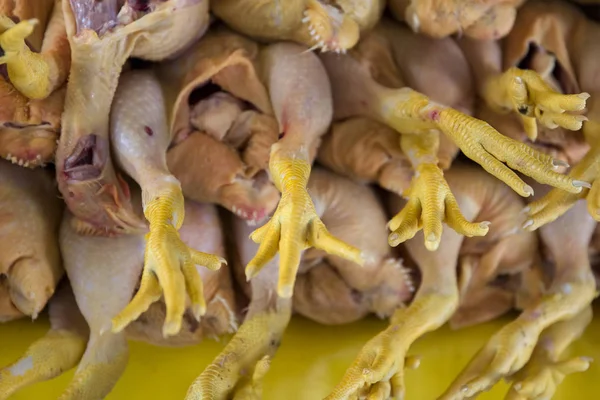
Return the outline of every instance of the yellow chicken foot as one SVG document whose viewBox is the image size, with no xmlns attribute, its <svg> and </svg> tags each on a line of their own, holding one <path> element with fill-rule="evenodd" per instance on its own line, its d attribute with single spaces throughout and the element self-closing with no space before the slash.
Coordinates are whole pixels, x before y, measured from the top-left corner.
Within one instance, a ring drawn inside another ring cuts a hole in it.
<svg viewBox="0 0 600 400">
<path fill-rule="evenodd" d="M 85 322 L 77 307 L 76 303 L 70 288 L 66 286 L 59 290 L 52 299 L 49 306 L 49 310 L 52 327 L 45 336 L 33 343 L 19 360 L 6 367 L 0 369 L 0 400 L 8 399 L 13 394 L 23 388 L 38 382 L 49 380 L 76 366 L 84 353 L 89 333 L 86 328 Z"/>
<path fill-rule="evenodd" d="M 516 111 L 521 116 L 527 136 L 534 141 L 537 136 L 537 121 L 549 128 L 555 128 L 559 126 L 569 130 L 576 131 L 582 128 L 582 123 L 588 119 L 584 116 L 571 113 L 583 111 L 586 106 L 586 102 L 590 95 L 586 93 L 567 95 L 560 94 L 552 89 L 537 72 L 530 70 L 524 70 L 514 67 L 501 74 L 489 79 L 484 88 L 484 96 L 488 105 L 497 111 Z"/>
<path fill-rule="evenodd" d="M 442 233 L 442 223 L 445 222 L 457 232 L 468 237 L 477 236 L 484 236 L 488 231 L 489 222 L 475 223 L 468 222 L 461 212 L 458 204 L 448 185 L 438 164 L 439 132 L 430 132 L 417 135 L 402 135 L 401 144 L 403 152 L 407 154 L 416 172 L 409 188 L 404 194 L 408 201 L 407 205 L 388 223 L 392 232 L 389 237 L 389 244 L 394 247 L 411 238 L 422 228 L 424 231 L 425 245 L 428 250 L 435 251 L 439 246 Z"/>
<path fill-rule="evenodd" d="M 233 399 L 256 400 L 262 399 L 262 381 L 268 370 L 270 361 L 279 346 L 283 333 L 289 322 L 291 315 L 291 304 L 288 304 L 277 310 L 268 310 L 255 314 L 242 324 L 238 331 L 225 348 L 210 365 L 206 368 L 189 389 L 186 400 L 228 400 L 230 393 L 234 393 Z M 291 303 L 287 299 L 285 303 Z"/>
<path fill-rule="evenodd" d="M 314 247 L 362 265 L 364 261 L 359 249 L 349 245 L 331 235 L 317 214 L 307 189 L 307 185 L 311 169 L 307 155 L 297 156 L 280 151 L 280 145 L 276 144 L 272 147 L 270 162 L 270 169 L 276 186 L 282 194 L 281 200 L 272 218 L 263 226 L 252 233 L 251 239 L 260 245 L 255 256 L 248 264 L 246 270 L 246 276 L 249 281 L 256 274 L 280 251 L 279 283 L 277 289 L 279 296 L 289 299 L 292 295 L 296 274 L 300 261 L 301 251 L 309 247 Z"/>
<path fill-rule="evenodd" d="M 592 182 L 592 186 L 590 190 L 585 190 L 578 194 L 570 193 L 557 189 L 553 189 L 543 197 L 529 204 L 525 209 L 528 215 L 528 218 L 522 227 L 529 231 L 535 230 L 542 226 L 554 221 L 565 213 L 570 209 L 581 199 L 586 198 L 588 211 L 595 220 L 600 221 L 600 181 L 597 179 L 600 175 L 600 146 L 592 146 L 585 156 L 572 170 L 570 174 L 572 178 L 582 181 Z"/>
<path fill-rule="evenodd" d="M 213 270 L 218 270 L 226 261 L 220 257 L 200 252 L 190 248 L 181 241 L 178 231 L 184 220 L 184 199 L 179 185 L 152 198 L 145 207 L 144 214 L 150 225 L 150 231 L 146 236 L 147 247 L 140 288 L 130 303 L 113 320 L 113 332 L 120 332 L 131 322 L 135 320 L 164 294 L 167 312 L 162 334 L 166 337 L 177 334 L 180 330 L 183 316 L 185 311 L 186 293 L 188 293 L 191 301 L 193 314 L 197 321 L 207 311 L 203 291 L 203 284 L 194 265 L 201 265 Z"/>
<path fill-rule="evenodd" d="M 408 88 L 389 91 L 379 95 L 381 103 L 376 111 L 383 121 L 401 133 L 425 132 L 434 129 L 440 130 L 450 137 L 465 155 L 482 166 L 486 171 L 504 182 L 524 198 L 533 195 L 533 189 L 522 180 L 511 168 L 533 178 L 538 182 L 556 187 L 571 193 L 580 193 L 583 186 L 590 187 L 589 183 L 573 179 L 554 171 L 555 168 L 564 164 L 556 161 L 551 157 L 535 150 L 525 144 L 502 135 L 485 122 L 461 113 L 453 109 L 432 102 L 425 96 Z"/>
<path fill-rule="evenodd" d="M 42 99 L 46 97 L 50 94 L 51 86 L 51 73 L 57 74 L 57 71 L 51 71 L 50 65 L 41 54 L 32 52 L 24 40 L 33 32 L 35 26 L 40 22 L 36 19 L 22 21 L 16 24 L 9 18 L 5 16 L 0 16 L 0 30 L 4 32 L 0 34 L 0 46 L 5 53 L 0 59 L 0 64 L 6 64 L 9 77 L 11 82 L 17 90 L 27 97 L 33 99 Z"/>
<path fill-rule="evenodd" d="M 543 227 L 540 232 L 542 240 L 551 253 L 556 266 L 552 286 L 539 300 L 524 310 L 518 318 L 504 327 L 493 336 L 442 396 L 439 400 L 451 400 L 466 399 L 490 388 L 501 379 L 512 376 L 524 367 L 530 359 L 543 331 L 556 323 L 572 319 L 585 310 L 596 296 L 595 281 L 590 267 L 588 255 L 588 245 L 596 224 L 588 215 L 583 204 L 579 204 L 553 224 Z"/>
<path fill-rule="evenodd" d="M 421 243 L 409 242 L 412 251 L 424 256 L 419 261 L 423 278 L 421 285 L 415 299 L 408 308 L 398 309 L 391 318 L 390 326 L 368 342 L 363 348 L 340 382 L 325 400 L 339 400 L 364 396 L 370 399 L 403 399 L 405 391 L 404 372 L 405 367 L 417 368 L 418 362 L 412 357 L 407 357 L 407 353 L 411 345 L 426 333 L 437 329 L 448 321 L 458 307 L 459 301 L 455 262 L 448 264 L 440 258 L 440 254 L 457 253 L 462 238 L 450 231 L 442 242 L 444 249 L 436 252 L 427 252 Z M 413 256 L 418 254 L 411 252 Z"/>
<path fill-rule="evenodd" d="M 588 370 L 591 361 L 590 357 L 578 357 L 567 359 L 565 354 L 568 346 L 581 336 L 591 321 L 593 315 L 591 307 L 587 306 L 584 311 L 572 319 L 556 323 L 550 327 L 543 333 L 531 359 L 524 368 L 510 379 L 514 382 L 505 400 L 540 400 L 552 398 L 557 388 L 567 375 Z"/>
</svg>

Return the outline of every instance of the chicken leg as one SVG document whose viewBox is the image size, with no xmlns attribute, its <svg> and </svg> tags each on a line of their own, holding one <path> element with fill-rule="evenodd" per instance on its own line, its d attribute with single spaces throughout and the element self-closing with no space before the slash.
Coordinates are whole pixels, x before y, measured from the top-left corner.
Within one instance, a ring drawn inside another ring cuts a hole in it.
<svg viewBox="0 0 600 400">
<path fill-rule="evenodd" d="M 49 309 L 51 329 L 45 336 L 33 343 L 19 360 L 0 370 L 0 399 L 5 400 L 20 389 L 35 383 L 51 379 L 76 366 L 84 353 L 89 333 L 86 323 L 78 308 L 69 285 L 65 283 L 56 293 L 49 303 Z"/>
<path fill-rule="evenodd" d="M 513 382 L 511 389 L 507 395 L 505 400 L 525 400 L 548 399 L 552 398 L 557 388 L 567 375 L 587 370 L 591 361 L 590 357 L 577 357 L 566 359 L 566 350 L 569 345 L 580 338 L 592 319 L 592 309 L 589 305 L 580 314 L 569 320 L 559 322 L 551 326 L 543 332 L 530 360 L 525 367 L 511 378 Z"/>
<path fill-rule="evenodd" d="M 229 398 L 255 400 L 262 399 L 262 380 L 268 369 L 270 361 L 279 347 L 282 337 L 291 317 L 292 307 L 291 299 L 281 297 L 277 294 L 279 257 L 275 256 L 251 282 L 252 294 L 248 312 L 242 325 L 223 350 L 195 381 L 189 389 L 185 400 L 203 399 L 208 400 L 225 400 Z M 251 259 L 258 246 L 248 239 L 252 229 L 241 219 L 235 218 L 235 234 L 239 261 L 244 264 Z"/>
<path fill-rule="evenodd" d="M 549 250 L 556 265 L 553 282 L 547 293 L 531 306 L 526 308 L 516 320 L 507 325 L 495 334 L 469 364 L 440 398 L 444 400 L 466 399 L 488 389 L 502 378 L 510 376 L 522 369 L 530 359 L 541 334 L 547 328 L 558 322 L 572 319 L 582 312 L 591 302 L 596 295 L 595 284 L 588 258 L 588 245 L 595 227 L 595 221 L 587 214 L 584 203 L 580 202 L 559 220 L 541 229 L 542 240 Z M 574 324 L 571 329 L 579 330 Z"/>
<path fill-rule="evenodd" d="M 0 59 L 0 64 L 6 64 L 8 75 L 11 83 L 17 90 L 30 99 L 42 99 L 46 98 L 64 83 L 67 77 L 69 67 L 68 60 L 62 57 L 63 53 L 59 48 L 68 48 L 66 41 L 66 34 L 64 30 L 64 20 L 62 10 L 62 0 L 53 0 L 52 3 L 46 1 L 52 10 L 50 14 L 48 25 L 45 30 L 49 34 L 44 39 L 40 53 L 32 51 L 26 41 L 40 22 L 37 18 L 23 20 L 15 24 L 8 16 L 0 16 L 0 46 L 5 53 Z"/>
<path fill-rule="evenodd" d="M 149 223 L 150 231 L 146 238 L 147 242 L 142 288 L 127 307 L 113 320 L 114 331 L 118 332 L 138 317 L 164 293 L 167 312 L 163 333 L 165 337 L 179 332 L 185 307 L 186 291 L 190 295 L 194 317 L 199 320 L 206 310 L 201 279 L 193 265 L 202 265 L 214 270 L 218 269 L 225 260 L 219 257 L 200 252 L 190 248 L 181 241 L 178 232 L 184 222 L 184 200 L 179 181 L 169 171 L 166 164 L 166 153 L 170 140 L 161 88 L 153 73 L 148 71 L 133 71 L 123 75 L 116 94 L 111 116 L 111 139 L 116 163 L 141 186 L 144 214 Z"/>
<path fill-rule="evenodd" d="M 293 287 L 302 249 L 308 247 L 315 247 L 362 264 L 363 260 L 358 249 L 348 245 L 332 236 L 318 217 L 311 199 L 306 189 L 311 168 L 311 161 L 309 157 L 309 148 L 325 132 L 331 121 L 331 96 L 326 72 L 316 56 L 311 53 L 303 53 L 300 46 L 287 43 L 271 44 L 262 55 L 264 73 L 275 113 L 283 136 L 271 149 L 269 165 L 274 184 L 283 195 L 273 216 L 265 225 L 254 232 L 250 238 L 260 244 L 257 254 L 248 264 L 246 271 L 247 279 L 252 278 L 280 250 L 280 269 L 278 293 L 281 297 L 290 298 L 293 292 Z"/>
<path fill-rule="evenodd" d="M 75 216 L 74 222 L 80 232 L 108 235 L 140 232 L 144 225 L 132 210 L 128 186 L 118 175 L 112 164 L 109 147 L 109 113 L 121 70 L 129 56 L 156 61 L 175 55 L 204 33 L 208 24 L 208 2 L 204 0 L 172 0 L 165 2 L 151 2 L 139 9 L 128 2 L 122 7 L 115 1 L 65 0 L 62 5 L 72 54 L 72 66 L 68 84 L 62 123 L 62 133 L 56 155 L 57 178 L 60 190 L 69 208 Z"/>
</svg>

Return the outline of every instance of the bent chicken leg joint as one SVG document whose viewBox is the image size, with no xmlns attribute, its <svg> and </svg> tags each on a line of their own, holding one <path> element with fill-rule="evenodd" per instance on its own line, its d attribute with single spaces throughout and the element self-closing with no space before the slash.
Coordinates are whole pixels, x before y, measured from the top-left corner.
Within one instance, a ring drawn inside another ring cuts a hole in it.
<svg viewBox="0 0 600 400">
<path fill-rule="evenodd" d="M 488 399 L 523 400 L 593 399 L 600 390 L 600 369 L 592 360 L 600 357 L 600 319 L 596 316 L 600 277 L 600 1 L 593 0 L 0 0 L 0 399 L 100 400 L 104 399 L 269 400 L 468 400 L 490 391 Z"/>
</svg>

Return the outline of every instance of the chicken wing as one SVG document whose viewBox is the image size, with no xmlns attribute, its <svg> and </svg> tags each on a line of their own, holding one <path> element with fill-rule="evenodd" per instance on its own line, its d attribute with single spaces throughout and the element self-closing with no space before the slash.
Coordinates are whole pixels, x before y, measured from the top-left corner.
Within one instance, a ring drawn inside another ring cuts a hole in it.
<svg viewBox="0 0 600 400">
<path fill-rule="evenodd" d="M 487 171 L 505 182 L 521 195 L 526 197 L 532 194 L 532 189 L 502 162 L 542 182 L 551 184 L 571 192 L 580 192 L 583 184 L 553 171 L 552 159 L 500 134 L 484 122 L 473 118 L 454 109 L 432 101 L 426 96 L 405 86 L 412 80 L 416 83 L 436 82 L 439 75 L 444 76 L 444 98 L 456 108 L 468 106 L 464 96 L 465 91 L 448 76 L 468 77 L 468 67 L 460 51 L 450 39 L 438 41 L 414 34 L 404 27 L 389 21 L 382 21 L 379 26 L 352 51 L 349 57 L 337 57 L 325 54 L 322 59 L 329 73 L 332 84 L 336 120 L 358 116 L 372 118 L 389 126 L 402 134 L 400 144 L 403 151 L 409 158 L 414 169 L 417 173 L 405 195 L 410 198 L 408 205 L 390 222 L 391 234 L 388 241 L 394 246 L 414 236 L 417 231 L 424 228 L 427 247 L 434 251 L 439 245 L 444 220 L 459 233 L 469 236 L 481 236 L 487 233 L 487 224 L 470 223 L 458 211 L 454 197 L 444 179 L 437 157 L 441 131 L 453 140 L 465 154 L 482 165 Z M 444 54 L 444 65 L 456 65 L 457 71 L 419 66 L 440 65 L 436 58 Z M 423 62 L 401 63 L 411 52 Z M 434 60 L 428 62 L 420 56 L 426 46 Z M 375 68 L 375 59 L 384 66 Z"/>
<path fill-rule="evenodd" d="M 293 299 L 284 298 L 277 295 L 278 257 L 273 258 L 261 272 L 247 284 L 243 267 L 256 251 L 256 245 L 248 239 L 250 228 L 237 218 L 235 222 L 235 235 L 239 258 L 235 269 L 236 275 L 244 291 L 251 300 L 248 313 L 240 329 L 224 350 L 202 374 L 188 392 L 188 399 L 226 399 L 233 395 L 237 398 L 261 398 L 261 382 L 269 362 L 275 354 L 293 310 L 309 318 L 325 324 L 342 324 L 357 320 L 370 313 L 375 313 L 382 317 L 389 316 L 412 296 L 412 282 L 400 261 L 392 257 L 384 239 L 386 234 L 385 215 L 383 209 L 371 188 L 357 184 L 321 168 L 315 168 L 311 174 L 308 186 L 317 214 L 330 227 L 331 232 L 353 245 L 365 249 L 366 261 L 364 266 L 360 267 L 355 263 L 326 253 L 320 250 L 310 249 L 303 253 Z M 366 229 L 354 229 L 363 225 Z M 362 212 L 355 212 L 359 206 Z"/>
<path fill-rule="evenodd" d="M 467 300 L 476 294 L 472 289 L 494 281 L 497 275 L 508 273 L 517 274 L 531 267 L 535 258 L 536 236 L 532 233 L 517 233 L 521 218 L 522 200 L 506 186 L 475 167 L 456 164 L 446 172 L 449 185 L 456 194 L 457 202 L 467 217 L 480 217 L 493 221 L 487 237 L 466 238 L 451 230 L 444 231 L 439 250 L 431 252 L 425 248 L 422 236 L 406 242 L 406 248 L 418 266 L 421 274 L 421 282 L 415 298 L 408 307 L 397 309 L 391 318 L 390 326 L 366 344 L 328 399 L 346 399 L 355 396 L 371 396 L 378 399 L 405 398 L 404 367 L 414 366 L 416 361 L 413 357 L 406 357 L 410 346 L 419 338 L 428 332 L 437 329 L 452 318 L 457 311 L 471 313 L 459 317 L 458 322 L 475 321 L 474 317 L 484 320 L 505 312 L 508 308 L 502 303 L 500 308 L 490 303 L 492 311 L 464 308 L 462 296 Z M 457 275 L 457 266 L 460 253 L 480 259 L 479 266 L 467 281 L 467 286 L 462 281 L 460 290 Z M 393 211 L 401 207 L 401 197 L 393 196 L 390 206 Z M 492 293 L 480 297 L 492 299 L 496 293 Z"/>
<path fill-rule="evenodd" d="M 122 3 L 115 0 L 99 2 L 92 0 L 63 0 L 63 9 L 72 56 L 72 64 L 67 89 L 61 136 L 57 150 L 56 165 L 59 188 L 69 208 L 74 215 L 78 231 L 107 235 L 138 232 L 144 226 L 132 210 L 127 185 L 114 169 L 109 150 L 109 113 L 122 68 L 129 56 L 155 61 L 174 56 L 201 36 L 208 27 L 208 0 L 178 0 Z"/>
<path fill-rule="evenodd" d="M 51 177 L 47 171 L 39 170 L 34 171 L 21 168 L 6 161 L 0 159 L 0 218 L 1 222 L 0 303 L 0 323 L 25 316 L 35 319 L 45 306 L 52 295 L 58 282 L 63 275 L 58 244 L 58 231 L 62 210 L 61 204 Z"/>
<path fill-rule="evenodd" d="M 185 291 L 191 297 L 193 316 L 197 319 L 207 311 L 202 294 L 202 283 L 193 265 L 202 265 L 214 270 L 218 269 L 225 260 L 220 257 L 196 251 L 183 243 L 178 234 L 185 217 L 183 193 L 179 182 L 167 169 L 166 154 L 170 139 L 166 113 L 160 84 L 151 71 L 132 71 L 122 75 L 111 113 L 111 140 L 115 160 L 122 169 L 139 184 L 142 190 L 142 206 L 149 225 L 146 248 L 143 285 L 132 301 L 113 321 L 113 328 L 118 332 L 135 319 L 163 294 L 167 308 L 167 314 L 163 331 L 164 337 L 179 333 L 185 308 Z"/>
<path fill-rule="evenodd" d="M 53 160 L 60 129 L 60 119 L 63 109 L 67 76 L 70 66 L 70 50 L 62 11 L 61 0 L 42 0 L 33 2 L 25 0 L 0 2 L 0 44 L 5 54 L 1 59 L 6 63 L 1 69 L 4 79 L 0 81 L 0 156 L 20 166 L 31 167 L 41 166 Z"/>
<path fill-rule="evenodd" d="M 381 17 L 385 6 L 385 0 L 338 0 L 334 1 L 322 0 L 295 0 L 282 2 L 278 0 L 274 1 L 266 0 L 222 0 L 211 4 L 211 10 L 221 19 L 236 30 L 259 40 L 278 41 L 291 41 L 324 51 L 344 52 L 352 47 L 358 42 L 361 33 L 372 28 Z"/>
<path fill-rule="evenodd" d="M 125 369 L 128 358 L 127 336 L 161 345 L 186 345 L 198 343 L 204 336 L 214 336 L 233 331 L 237 327 L 233 307 L 233 295 L 228 271 L 206 271 L 202 268 L 196 268 L 208 291 L 199 293 L 207 307 L 206 318 L 198 322 L 193 312 L 187 313 L 182 331 L 179 335 L 166 339 L 161 334 L 166 313 L 164 304 L 155 304 L 125 331 L 115 333 L 111 331 L 111 320 L 130 300 L 139 282 L 141 291 L 148 280 L 142 272 L 145 242 L 142 235 L 124 235 L 117 238 L 80 235 L 74 230 L 70 220 L 73 216 L 67 212 L 61 228 L 61 245 L 65 266 L 78 307 L 85 321 L 78 323 L 77 311 L 60 299 L 53 300 L 53 307 L 58 307 L 51 316 L 53 327 L 46 336 L 33 344 L 21 360 L 1 371 L 0 376 L 11 378 L 0 382 L 0 389 L 5 388 L 12 392 L 24 386 L 51 378 L 77 365 L 75 376 L 59 399 L 101 399 L 107 396 Z M 188 216 L 181 230 L 184 241 L 201 249 L 223 255 L 223 237 L 215 206 L 186 202 L 185 209 Z M 25 376 L 16 366 L 28 365 Z M 86 324 L 89 329 L 89 339 L 87 333 Z"/>
<path fill-rule="evenodd" d="M 526 0 L 471 0 L 467 1 L 461 0 L 447 0 L 443 1 L 427 0 L 388 0 L 389 7 L 394 17 L 401 21 L 405 21 L 410 26 L 414 32 L 419 32 L 437 38 L 443 38 L 457 33 L 469 37 L 480 40 L 486 40 L 500 38 L 508 34 L 514 23 L 517 10 Z"/>
<path fill-rule="evenodd" d="M 477 354 L 469 364 L 440 398 L 444 400 L 466 399 L 488 389 L 501 379 L 509 377 L 526 367 L 516 378 L 511 396 L 518 395 L 526 399 L 537 399 L 543 392 L 552 395 L 557 386 L 566 374 L 587 368 L 587 362 L 584 358 L 566 364 L 558 362 L 567 344 L 580 335 L 589 321 L 586 311 L 596 294 L 596 288 L 588 256 L 588 246 L 596 225 L 595 221 L 587 214 L 584 203 L 580 202 L 554 223 L 544 226 L 540 230 L 541 239 L 547 253 L 546 257 L 554 264 L 553 278 L 550 286 L 539 299 L 524 309 L 518 318 L 498 331 Z M 552 379 L 546 379 L 542 376 L 538 376 L 540 367 L 556 371 L 550 373 Z M 540 342 L 541 335 L 554 341 L 551 346 L 545 346 L 544 342 Z M 544 188 L 540 186 L 537 190 L 542 193 Z M 533 356 L 537 345 L 537 354 Z"/>
</svg>

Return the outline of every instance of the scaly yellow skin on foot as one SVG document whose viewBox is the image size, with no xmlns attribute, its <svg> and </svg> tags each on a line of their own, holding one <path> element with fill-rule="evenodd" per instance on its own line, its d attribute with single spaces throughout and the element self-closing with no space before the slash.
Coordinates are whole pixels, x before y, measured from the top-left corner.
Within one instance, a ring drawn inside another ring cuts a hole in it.
<svg viewBox="0 0 600 400">
<path fill-rule="evenodd" d="M 528 218 L 523 227 L 525 230 L 532 231 L 537 229 L 542 226 L 552 222 L 564 214 L 576 204 L 578 200 L 585 198 L 587 201 L 588 212 L 595 220 L 600 221 L 600 180 L 596 179 L 600 176 L 600 146 L 593 146 L 586 155 L 572 170 L 570 174 L 573 179 L 592 183 L 590 190 L 585 190 L 578 194 L 570 193 L 557 189 L 553 189 L 543 197 L 529 204 L 526 208 Z"/>
<path fill-rule="evenodd" d="M 404 194 L 409 203 L 388 224 L 392 232 L 389 237 L 389 244 L 394 247 L 403 242 L 413 237 L 420 229 L 424 229 L 425 245 L 428 250 L 435 251 L 439 246 L 442 234 L 442 223 L 446 223 L 457 232 L 468 237 L 487 235 L 489 222 L 477 223 L 470 223 L 462 214 L 458 204 L 448 185 L 438 164 L 439 132 L 428 132 L 417 135 L 403 135 L 401 139 L 401 147 L 404 153 L 408 155 L 415 170 L 415 174 L 410 186 Z"/>
<path fill-rule="evenodd" d="M 553 324 L 576 316 L 589 305 L 596 295 L 594 280 L 590 272 L 581 281 L 563 285 L 562 289 L 550 294 L 545 295 L 535 306 L 525 311 L 514 321 L 507 325 L 494 335 L 486 345 L 475 357 L 440 398 L 440 400 L 457 400 L 467 399 L 489 389 L 500 380 L 513 375 L 524 367 L 530 359 L 542 332 Z"/>
<path fill-rule="evenodd" d="M 190 248 L 182 242 L 178 232 L 184 221 L 184 199 L 179 185 L 170 189 L 146 203 L 144 214 L 149 223 L 150 232 L 146 236 L 146 247 L 144 267 L 139 290 L 128 306 L 117 316 L 113 319 L 113 332 L 120 332 L 131 322 L 135 320 L 163 295 L 167 309 L 167 313 L 162 333 L 166 337 L 174 335 L 180 331 L 183 315 L 185 311 L 186 293 L 190 296 L 192 313 L 198 321 L 207 310 L 203 292 L 203 284 L 194 265 L 201 265 L 213 270 L 218 270 L 226 261 L 220 257 L 200 252 Z"/>
<path fill-rule="evenodd" d="M 401 133 L 413 134 L 433 130 L 439 130 L 449 136 L 465 155 L 482 166 L 486 171 L 504 182 L 524 198 L 533 195 L 533 189 L 522 180 L 511 168 L 531 177 L 541 183 L 550 185 L 572 193 L 580 193 L 583 186 L 589 186 L 587 182 L 578 181 L 554 171 L 560 165 L 551 157 L 535 150 L 525 144 L 509 138 L 501 134 L 485 122 L 461 113 L 456 110 L 432 102 L 425 96 L 408 88 L 398 90 L 381 99 L 380 116 L 387 124 Z"/>
<path fill-rule="evenodd" d="M 389 327 L 369 341 L 362 349 L 357 358 L 346 372 L 343 378 L 326 400 L 344 400 L 350 398 L 369 396 L 368 399 L 387 399 L 391 396 L 395 399 L 403 399 L 405 391 L 404 378 L 404 367 L 416 368 L 418 361 L 413 357 L 407 358 L 407 352 L 409 348 L 415 341 L 426 333 L 439 328 L 451 317 L 458 305 L 458 289 L 447 294 L 441 294 L 433 292 L 424 293 L 413 302 L 408 308 L 397 310 L 393 316 Z"/>
<path fill-rule="evenodd" d="M 277 208 L 271 219 L 263 226 L 252 233 L 251 239 L 260 245 L 256 255 L 248 264 L 246 268 L 246 276 L 249 281 L 257 273 L 280 251 L 279 281 L 277 291 L 279 296 L 285 298 L 291 298 L 302 250 L 310 247 L 314 247 L 362 265 L 364 261 L 359 249 L 349 245 L 331 235 L 316 213 L 314 205 L 307 190 L 307 185 L 311 168 L 310 164 L 307 159 L 287 154 L 282 154 L 275 145 L 271 153 L 270 164 L 270 170 L 275 184 L 282 196 Z"/>
<path fill-rule="evenodd" d="M 35 383 L 45 381 L 56 377 L 77 365 L 85 350 L 87 338 L 65 330 L 53 330 L 31 345 L 20 359 L 14 363 L 0 370 L 0 400 L 8 399 L 14 393 L 20 389 Z"/>
<path fill-rule="evenodd" d="M 225 348 L 195 381 L 188 391 L 186 400 L 226 400 L 232 397 L 237 400 L 262 400 L 262 383 L 270 365 L 270 361 L 278 347 L 291 316 L 291 308 L 282 312 L 264 312 L 255 315 L 243 323 L 238 331 Z"/>
<path fill-rule="evenodd" d="M 529 139 L 533 140 L 537 139 L 537 121 L 549 128 L 555 128 L 559 126 L 569 130 L 576 131 L 582 128 L 582 123 L 588 119 L 584 116 L 569 113 L 579 112 L 585 109 L 587 99 L 591 96 L 587 93 L 564 95 L 553 90 L 536 71 L 524 70 L 513 67 L 502 74 L 489 80 L 484 89 L 484 96 L 488 105 L 498 112 L 507 111 L 516 111 L 520 115 L 524 125 L 525 131 Z"/>
<path fill-rule="evenodd" d="M 9 77 L 12 84 L 17 90 L 30 99 L 41 99 L 45 98 L 49 95 L 50 85 L 50 67 L 42 55 L 31 51 L 24 40 L 33 32 L 35 26 L 40 22 L 36 19 L 22 21 L 15 25 L 11 19 L 5 16 L 0 16 L 0 30 L 4 31 L 0 36 L 0 47 L 4 50 L 4 54 L 0 59 L 0 64 L 6 64 Z"/>
<path fill-rule="evenodd" d="M 592 319 L 592 307 L 587 307 L 584 311 L 571 320 L 562 321 L 550 327 L 543 333 L 531 359 L 524 368 L 510 379 L 514 382 L 505 400 L 537 400 L 552 399 L 558 387 L 569 374 L 586 371 L 589 367 L 591 359 L 587 357 L 566 358 L 567 347 L 581 336 Z"/>
</svg>

